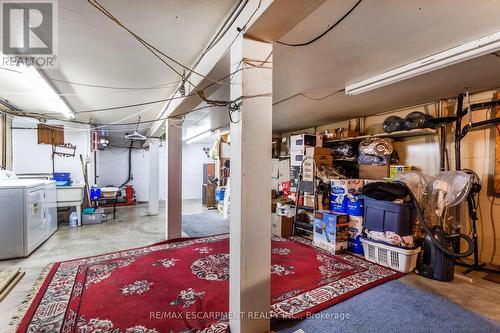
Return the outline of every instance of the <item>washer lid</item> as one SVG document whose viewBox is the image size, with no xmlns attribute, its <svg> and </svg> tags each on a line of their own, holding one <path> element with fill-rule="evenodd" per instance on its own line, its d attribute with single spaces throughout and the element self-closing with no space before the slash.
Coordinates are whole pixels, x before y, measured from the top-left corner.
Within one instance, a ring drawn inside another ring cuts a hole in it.
<svg viewBox="0 0 500 333">
<path fill-rule="evenodd" d="M 7 180 L 16 179 L 18 178 L 14 171 L 8 170 L 0 170 L 0 182 Z"/>
<path fill-rule="evenodd" d="M 46 181 L 37 179 L 10 179 L 8 180 L 0 180 L 0 188 L 24 188 L 40 186 L 44 186 L 48 183 Z"/>
</svg>

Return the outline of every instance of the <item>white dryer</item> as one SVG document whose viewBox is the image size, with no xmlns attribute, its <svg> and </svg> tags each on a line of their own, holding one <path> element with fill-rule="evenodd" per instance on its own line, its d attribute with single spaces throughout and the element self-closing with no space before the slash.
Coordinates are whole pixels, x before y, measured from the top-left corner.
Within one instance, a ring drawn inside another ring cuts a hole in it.
<svg viewBox="0 0 500 333">
<path fill-rule="evenodd" d="M 50 180 L 26 179 L 18 179 L 16 175 L 11 171 L 0 171 L 0 259 L 3 259 L 28 256 L 31 253 L 54 233 L 57 229 L 57 196 L 55 182 Z"/>
</svg>

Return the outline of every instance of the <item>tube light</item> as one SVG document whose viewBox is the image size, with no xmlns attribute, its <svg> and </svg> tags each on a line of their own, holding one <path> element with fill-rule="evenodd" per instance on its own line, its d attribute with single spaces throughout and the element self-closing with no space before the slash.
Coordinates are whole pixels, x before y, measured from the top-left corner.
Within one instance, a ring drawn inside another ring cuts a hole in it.
<svg viewBox="0 0 500 333">
<path fill-rule="evenodd" d="M 24 87 L 28 88 L 33 95 L 38 95 L 42 97 L 44 101 L 44 105 L 45 109 L 59 113 L 68 119 L 74 119 L 75 115 L 64 99 L 59 96 L 55 88 L 50 83 L 43 73 L 39 71 L 36 67 L 32 66 L 19 65 L 17 66 L 9 66 L 9 69 L 19 73 L 19 77 L 18 78 Z M 16 76 L 12 77 L 16 79 Z"/>
<path fill-rule="evenodd" d="M 500 31 L 452 48 L 395 69 L 345 87 L 345 91 L 346 95 L 355 95 L 366 92 L 427 73 L 439 69 L 455 64 L 496 52 L 500 50 Z"/>
<path fill-rule="evenodd" d="M 205 131 L 192 137 L 185 140 L 186 144 L 190 144 L 199 141 L 212 135 L 214 133 L 210 130 L 206 130 L 208 131 Z"/>
</svg>

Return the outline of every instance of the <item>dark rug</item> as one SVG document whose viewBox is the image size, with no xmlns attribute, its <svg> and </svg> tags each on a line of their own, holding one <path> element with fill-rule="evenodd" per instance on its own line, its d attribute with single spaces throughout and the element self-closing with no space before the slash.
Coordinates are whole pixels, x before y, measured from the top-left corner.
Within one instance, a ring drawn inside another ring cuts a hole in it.
<svg viewBox="0 0 500 333">
<path fill-rule="evenodd" d="M 214 211 L 201 214 L 185 215 L 182 216 L 182 227 L 183 231 L 190 237 L 199 237 L 215 235 L 227 233 L 229 232 L 229 222 L 221 216 Z"/>
<path fill-rule="evenodd" d="M 375 288 L 368 290 L 363 293 L 310 316 L 306 319 L 275 323 L 271 328 L 280 333 L 292 333 L 301 329 L 306 333 L 312 333 L 341 332 L 345 333 L 376 332 L 494 332 L 500 332 L 500 323 L 488 319 L 472 312 L 443 298 L 409 286 L 397 281 L 392 281 Z"/>
</svg>

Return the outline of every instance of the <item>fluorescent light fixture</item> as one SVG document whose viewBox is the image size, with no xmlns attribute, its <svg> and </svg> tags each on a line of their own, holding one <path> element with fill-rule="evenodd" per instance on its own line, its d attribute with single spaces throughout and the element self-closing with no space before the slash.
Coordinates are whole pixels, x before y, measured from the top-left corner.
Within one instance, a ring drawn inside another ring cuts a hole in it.
<svg viewBox="0 0 500 333">
<path fill-rule="evenodd" d="M 382 87 L 448 66 L 496 52 L 500 50 L 500 31 L 452 48 L 414 62 L 373 77 L 345 87 L 345 93 L 348 95 L 355 95 L 373 90 Z"/>
<path fill-rule="evenodd" d="M 184 140 L 186 144 L 190 144 L 201 140 L 210 136 L 214 134 L 213 133 L 211 130 L 208 130 L 193 136 L 189 138 Z"/>
<path fill-rule="evenodd" d="M 18 85 L 23 87 L 28 88 L 33 95 L 37 95 L 44 101 L 43 105 L 44 109 L 62 114 L 66 119 L 74 119 L 75 115 L 69 107 L 65 100 L 59 96 L 55 88 L 50 83 L 43 73 L 39 71 L 36 67 L 32 66 L 18 65 L 20 66 L 9 66 L 8 68 L 19 73 L 18 75 L 11 77 L 13 78 L 17 77 L 20 81 Z M 39 110 L 33 110 L 36 112 Z"/>
</svg>

